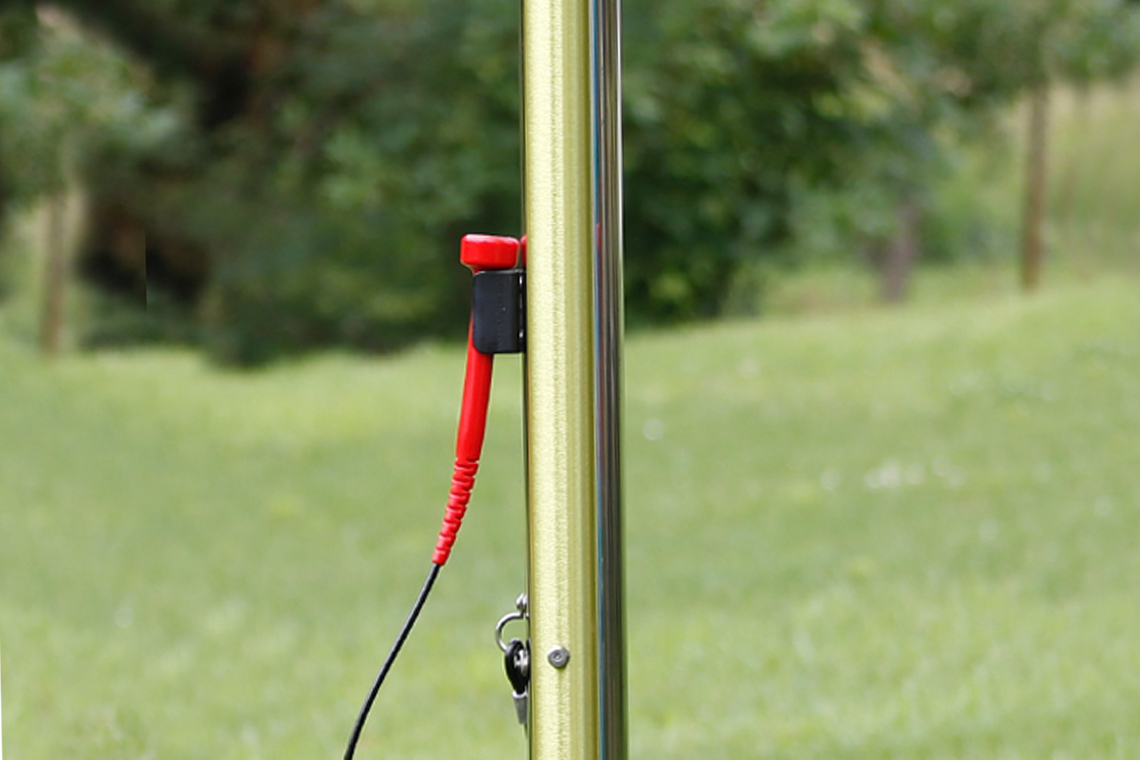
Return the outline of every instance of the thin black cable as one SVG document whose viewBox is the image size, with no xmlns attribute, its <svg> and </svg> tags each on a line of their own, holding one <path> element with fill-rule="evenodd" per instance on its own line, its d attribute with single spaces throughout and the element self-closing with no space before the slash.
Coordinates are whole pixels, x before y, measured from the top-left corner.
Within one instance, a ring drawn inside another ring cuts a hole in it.
<svg viewBox="0 0 1140 760">
<path fill-rule="evenodd" d="M 357 744 L 376 696 L 401 649 L 408 637 L 424 605 L 442 566 L 433 562 L 432 568 L 407 619 L 377 676 L 359 714 L 345 751 L 344 760 L 353 760 Z"/>
</svg>

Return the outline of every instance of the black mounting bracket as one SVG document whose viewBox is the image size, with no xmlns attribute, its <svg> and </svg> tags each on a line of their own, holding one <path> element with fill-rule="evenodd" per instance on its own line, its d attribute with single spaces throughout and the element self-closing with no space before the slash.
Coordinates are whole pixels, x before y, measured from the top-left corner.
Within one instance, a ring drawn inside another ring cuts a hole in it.
<svg viewBox="0 0 1140 760">
<path fill-rule="evenodd" d="M 500 354 L 519 353 L 525 350 L 526 327 L 525 310 L 525 270 L 520 269 L 490 270 L 477 273 L 473 279 L 472 314 L 472 341 L 476 350 L 485 354 Z"/>
</svg>

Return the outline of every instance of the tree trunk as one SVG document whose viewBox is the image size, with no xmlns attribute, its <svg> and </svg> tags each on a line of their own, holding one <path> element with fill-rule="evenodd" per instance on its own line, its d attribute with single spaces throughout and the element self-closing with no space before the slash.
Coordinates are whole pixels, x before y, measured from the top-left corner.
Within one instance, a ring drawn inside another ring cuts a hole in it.
<svg viewBox="0 0 1140 760">
<path fill-rule="evenodd" d="M 1074 216 L 1080 167 L 1074 158 L 1070 157 L 1065 163 L 1057 182 L 1060 190 L 1058 202 L 1054 207 L 1055 219 L 1069 224 Z M 1071 128 L 1074 123 L 1079 130 L 1087 129 L 1090 123 L 1090 85 L 1082 83 L 1076 86 L 1072 111 L 1067 118 Z"/>
<path fill-rule="evenodd" d="M 68 263 L 66 236 L 66 212 L 67 200 L 65 195 L 61 194 L 51 198 L 48 202 L 46 221 L 45 251 L 46 257 L 43 285 L 43 304 L 41 329 L 42 349 L 47 357 L 57 357 L 61 346 L 64 321 L 65 297 Z"/>
<path fill-rule="evenodd" d="M 887 250 L 882 272 L 883 276 L 881 296 L 884 301 L 890 303 L 900 303 L 906 299 L 913 268 L 919 253 L 919 233 L 920 213 L 918 203 L 912 199 L 904 199 L 897 205 L 898 232 Z"/>
<path fill-rule="evenodd" d="M 1028 293 L 1037 290 L 1040 284 L 1044 249 L 1043 233 L 1047 185 L 1048 91 L 1045 85 L 1040 85 L 1033 90 L 1030 97 L 1026 183 L 1021 264 L 1022 286 Z"/>
</svg>

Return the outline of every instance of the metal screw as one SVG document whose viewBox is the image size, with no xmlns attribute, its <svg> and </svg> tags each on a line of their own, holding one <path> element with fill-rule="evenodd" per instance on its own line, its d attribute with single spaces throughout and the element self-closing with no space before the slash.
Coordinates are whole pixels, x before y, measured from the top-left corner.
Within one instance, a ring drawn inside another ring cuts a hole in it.
<svg viewBox="0 0 1140 760">
<path fill-rule="evenodd" d="M 566 667 L 570 659 L 570 653 L 565 647 L 555 647 L 548 655 L 548 660 L 551 665 L 558 669 L 562 669 Z"/>
<path fill-rule="evenodd" d="M 526 593 L 522 593 L 516 600 L 516 607 L 517 611 L 525 616 L 528 612 L 528 597 Z"/>
</svg>

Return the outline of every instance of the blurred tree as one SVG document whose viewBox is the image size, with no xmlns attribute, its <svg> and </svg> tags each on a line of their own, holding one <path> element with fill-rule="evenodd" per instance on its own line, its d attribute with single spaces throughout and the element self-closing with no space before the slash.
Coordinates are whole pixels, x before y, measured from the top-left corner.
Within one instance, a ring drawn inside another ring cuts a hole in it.
<svg viewBox="0 0 1140 760">
<path fill-rule="evenodd" d="M 923 216 L 934 201 L 929 192 L 953 162 L 957 144 L 992 132 L 995 118 L 1026 92 L 1044 93 L 1058 79 L 1105 78 L 1131 68 L 1140 52 L 1140 16 L 1135 3 L 1118 0 L 963 0 L 951 4 L 912 0 L 876 0 L 861 4 L 862 22 L 850 28 L 863 55 L 850 74 L 843 108 L 865 136 L 861 156 L 848 163 L 843 174 L 849 193 L 855 192 L 854 209 L 840 206 L 852 237 L 863 239 L 884 273 L 883 296 L 894 301 L 904 296 L 910 267 L 917 258 L 916 215 Z M 1044 189 L 1044 121 L 1038 120 L 1033 145 L 1041 146 L 1030 162 L 1036 181 L 1028 184 L 1031 199 Z M 1024 226 L 1039 238 L 1039 223 Z M 1038 207 L 1029 199 L 1026 209 Z"/>
<path fill-rule="evenodd" d="M 206 324 L 206 339 L 220 358 L 250 363 L 296 347 L 333 342 L 380 350 L 463 320 L 464 274 L 455 264 L 455 243 L 464 231 L 516 231 L 519 226 L 517 0 L 56 0 L 55 5 L 124 50 L 122 100 L 85 146 L 78 163 L 93 197 L 92 231 L 83 260 L 103 281 L 130 281 L 140 249 L 146 254 L 145 284 L 152 312 L 196 313 Z M 626 0 L 627 282 L 631 320 L 673 320 L 716 315 L 736 281 L 756 261 L 786 253 L 813 206 L 841 216 L 848 253 L 877 249 L 891 293 L 900 296 L 918 249 L 924 213 L 938 200 L 928 189 L 949 162 L 948 146 L 985 130 L 996 113 L 1042 79 L 1042 71 L 1103 73 L 1121 68 L 1135 51 L 1135 23 L 1123 0 L 963 0 L 951 4 L 917 0 Z M 7 0 L 6 7 L 31 9 L 30 1 Z"/>
<path fill-rule="evenodd" d="M 708 0 L 662 3 L 649 0 L 626 0 L 626 51 L 627 293 L 632 318 L 683 319 L 717 314 L 734 279 L 743 266 L 787 240 L 792 183 L 820 184 L 837 175 L 846 154 L 860 143 L 861 134 L 842 109 L 848 73 L 861 58 L 855 28 L 861 24 L 861 13 L 848 2 L 751 3 Z"/>
<path fill-rule="evenodd" d="M 62 4 L 146 60 L 162 79 L 147 95 L 182 114 L 174 127 L 146 145 L 125 131 L 108 141 L 85 168 L 97 199 L 95 240 L 105 242 L 93 255 L 114 259 L 115 229 L 132 228 L 146 237 L 148 292 L 154 302 L 196 301 L 208 322 L 208 340 L 222 358 L 253 362 L 291 347 L 335 341 L 379 350 L 463 318 L 462 271 L 454 264 L 459 233 L 472 228 L 511 231 L 519 229 L 515 3 L 490 0 L 457 4 L 443 1 L 354 3 L 326 0 L 194 2 L 123 0 L 66 0 Z"/>
<path fill-rule="evenodd" d="M 1048 182 L 1049 92 L 1058 81 L 1073 82 L 1083 86 L 1091 81 L 1119 76 L 1133 67 L 1140 50 L 1140 5 L 1133 0 L 1053 0 L 1045 4 L 1020 3 L 1015 7 L 1022 34 L 1015 42 L 1026 70 L 1027 154 L 1021 256 L 1021 279 L 1024 289 L 1031 292 L 1039 287 L 1045 252 L 1044 232 L 1046 191 Z"/>
<path fill-rule="evenodd" d="M 5 195 L 2 213 L 14 204 L 26 204 L 45 196 L 50 197 L 45 238 L 42 319 L 41 329 L 43 349 L 50 354 L 58 352 L 62 332 L 66 288 L 71 266 L 67 244 L 64 194 L 68 175 L 75 175 L 77 159 L 120 120 L 129 120 L 133 110 L 130 103 L 132 73 L 127 63 L 112 47 L 81 32 L 74 20 L 49 5 L 12 4 L 0 11 L 0 42 L 5 52 L 0 57 L 0 183 Z"/>
</svg>

